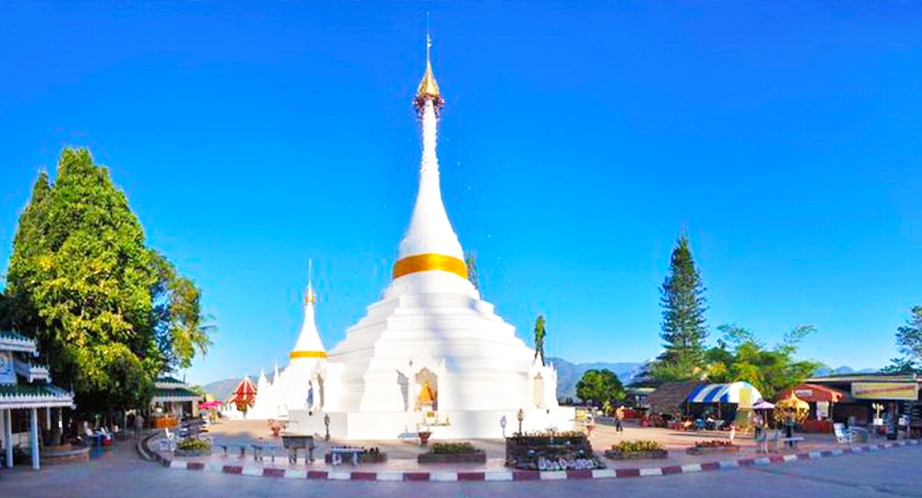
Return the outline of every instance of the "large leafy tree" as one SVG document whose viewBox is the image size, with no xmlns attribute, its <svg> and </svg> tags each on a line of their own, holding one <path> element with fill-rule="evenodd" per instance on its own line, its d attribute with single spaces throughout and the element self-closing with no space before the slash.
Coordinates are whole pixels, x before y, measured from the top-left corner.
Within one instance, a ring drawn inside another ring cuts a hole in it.
<svg viewBox="0 0 922 498">
<path fill-rule="evenodd" d="M 812 325 L 797 326 L 783 336 L 782 341 L 770 349 L 750 331 L 736 325 L 723 325 L 717 328 L 722 334 L 715 347 L 708 349 L 704 355 L 706 363 L 703 376 L 713 382 L 727 382 L 746 381 L 756 387 L 765 398 L 773 398 L 778 392 L 801 383 L 823 365 L 812 361 L 799 360 L 795 358 L 798 346 L 804 338 L 816 331 Z"/>
<path fill-rule="evenodd" d="M 578 398 L 594 406 L 599 406 L 612 403 L 625 397 L 625 391 L 621 382 L 618 378 L 616 374 L 607 369 L 598 370 L 591 369 L 586 371 L 576 385 L 576 394 Z"/>
<path fill-rule="evenodd" d="M 199 306 L 199 292 L 191 281 L 179 276 L 167 260 L 145 245 L 144 233 L 123 192 L 113 185 L 107 169 L 96 165 L 87 149 L 65 149 L 60 156 L 54 185 L 45 173 L 39 174 L 29 203 L 20 217 L 9 266 L 6 290 L 8 300 L 5 320 L 20 332 L 37 339 L 55 382 L 74 389 L 80 410 L 95 411 L 145 406 L 151 394 L 156 376 L 173 368 L 187 366 L 197 352 L 204 354 L 210 344 Z"/>
<path fill-rule="evenodd" d="M 704 344 L 708 335 L 704 314 L 707 310 L 704 285 L 698 269 L 695 264 L 687 235 L 683 233 L 679 238 L 671 256 L 669 273 L 661 287 L 661 303 L 663 319 L 660 336 L 664 342 L 665 350 L 650 367 L 650 374 L 659 381 L 682 380 L 693 378 L 699 375 L 704 363 Z"/>
</svg>

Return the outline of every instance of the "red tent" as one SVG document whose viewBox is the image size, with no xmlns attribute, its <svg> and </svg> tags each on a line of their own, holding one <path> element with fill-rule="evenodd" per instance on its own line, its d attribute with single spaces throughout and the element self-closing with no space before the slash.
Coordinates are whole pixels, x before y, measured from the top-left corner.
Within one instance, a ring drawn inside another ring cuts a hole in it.
<svg viewBox="0 0 922 498">
<path fill-rule="evenodd" d="M 231 397 L 228 402 L 237 404 L 238 410 L 245 411 L 247 407 L 252 406 L 255 401 L 257 393 L 257 386 L 250 380 L 248 376 L 245 376 L 238 384 L 233 391 Z"/>
<path fill-rule="evenodd" d="M 833 388 L 815 384 L 801 384 L 783 391 L 777 395 L 778 399 L 785 399 L 790 397 L 792 393 L 796 395 L 796 397 L 808 402 L 825 402 L 838 403 L 849 396 L 845 393 Z"/>
</svg>

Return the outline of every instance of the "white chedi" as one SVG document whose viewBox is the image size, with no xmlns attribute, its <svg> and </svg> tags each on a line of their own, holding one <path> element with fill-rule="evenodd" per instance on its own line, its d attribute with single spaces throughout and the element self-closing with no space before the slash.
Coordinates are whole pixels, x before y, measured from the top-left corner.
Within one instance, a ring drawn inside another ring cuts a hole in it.
<svg viewBox="0 0 922 498">
<path fill-rule="evenodd" d="M 321 407 L 324 417 L 311 410 L 288 408 L 293 430 L 311 433 L 323 433 L 327 421 L 332 436 L 349 439 L 390 439 L 419 432 L 430 432 L 448 438 L 500 437 L 506 433 L 506 424 L 522 416 L 523 430 L 573 429 L 574 409 L 558 407 L 556 396 L 557 374 L 552 365 L 543 365 L 532 349 L 516 336 L 514 327 L 495 314 L 493 305 L 484 301 L 469 279 L 461 245 L 449 220 L 441 197 L 438 161 L 436 153 L 438 114 L 442 101 L 428 58 L 427 69 L 415 100 L 422 122 L 422 152 L 418 193 L 408 229 L 399 246 L 391 284 L 384 291 L 381 300 L 368 307 L 366 316 L 346 331 L 346 336 L 318 366 L 316 380 L 326 385 Z"/>
<path fill-rule="evenodd" d="M 265 373 L 261 371 L 257 384 L 256 402 L 247 414 L 248 419 L 286 419 L 290 409 L 305 409 L 311 412 L 319 409 L 322 398 L 322 377 L 325 371 L 322 365 L 326 352 L 316 326 L 315 315 L 315 295 L 309 281 L 304 304 L 304 317 L 302 327 L 294 347 L 290 354 L 290 362 L 281 372 L 276 364 L 271 382 L 266 378 Z"/>
</svg>

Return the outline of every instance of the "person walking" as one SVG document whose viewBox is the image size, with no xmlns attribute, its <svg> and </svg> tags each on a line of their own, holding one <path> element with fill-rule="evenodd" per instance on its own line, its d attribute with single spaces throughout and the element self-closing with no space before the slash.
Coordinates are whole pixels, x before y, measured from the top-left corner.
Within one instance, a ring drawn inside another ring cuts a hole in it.
<svg viewBox="0 0 922 498">
<path fill-rule="evenodd" d="M 619 405 L 615 411 L 615 424 L 616 432 L 623 432 L 624 409 L 623 405 Z"/>
</svg>

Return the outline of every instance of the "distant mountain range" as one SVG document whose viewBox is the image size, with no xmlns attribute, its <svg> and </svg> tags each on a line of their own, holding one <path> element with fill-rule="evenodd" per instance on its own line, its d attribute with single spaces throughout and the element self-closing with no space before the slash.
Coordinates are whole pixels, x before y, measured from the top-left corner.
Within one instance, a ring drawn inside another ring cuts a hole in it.
<svg viewBox="0 0 922 498">
<path fill-rule="evenodd" d="M 582 363 L 575 364 L 561 358 L 548 357 L 547 361 L 553 364 L 557 370 L 558 378 L 557 393 L 558 399 L 575 398 L 576 384 L 585 372 L 592 369 L 607 369 L 615 373 L 624 385 L 628 384 L 638 376 L 644 363 L 638 362 L 622 362 L 610 363 L 604 362 Z M 231 378 L 212 382 L 202 386 L 205 391 L 215 396 L 216 399 L 223 400 L 228 399 L 241 378 Z M 813 376 L 839 375 L 855 373 L 873 373 L 878 370 L 872 369 L 855 370 L 847 366 L 842 366 L 835 369 L 824 367 L 815 371 Z M 255 382 L 259 375 L 250 375 L 251 380 Z M 271 374 L 267 377 L 271 380 Z"/>
<path fill-rule="evenodd" d="M 855 370 L 847 366 L 842 366 L 834 369 L 823 367 L 816 370 L 813 375 L 816 376 L 841 375 L 852 374 L 875 373 L 879 371 L 876 369 L 867 369 Z"/>
</svg>

